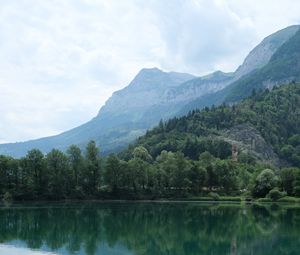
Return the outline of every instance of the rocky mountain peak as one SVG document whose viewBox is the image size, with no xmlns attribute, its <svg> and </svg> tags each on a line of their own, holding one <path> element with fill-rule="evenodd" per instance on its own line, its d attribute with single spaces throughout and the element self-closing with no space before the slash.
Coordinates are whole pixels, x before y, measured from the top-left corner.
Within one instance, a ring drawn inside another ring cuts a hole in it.
<svg viewBox="0 0 300 255">
<path fill-rule="evenodd" d="M 264 40 L 251 51 L 245 59 L 242 65 L 238 67 L 235 73 L 235 77 L 238 78 L 254 70 L 262 67 L 267 64 L 270 60 L 272 56 L 277 50 L 281 46 L 299 30 L 300 25 L 293 25 L 278 31 L 265 38 Z"/>
</svg>

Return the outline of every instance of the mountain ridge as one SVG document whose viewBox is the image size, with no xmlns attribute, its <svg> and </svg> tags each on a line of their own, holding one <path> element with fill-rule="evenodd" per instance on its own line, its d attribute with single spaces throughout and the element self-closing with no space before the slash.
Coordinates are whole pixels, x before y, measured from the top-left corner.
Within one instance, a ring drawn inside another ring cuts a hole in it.
<svg viewBox="0 0 300 255">
<path fill-rule="evenodd" d="M 281 46 L 276 50 L 270 58 L 269 62 L 257 69 L 253 69 L 250 73 L 246 74 L 237 80 L 233 82 L 221 90 L 211 93 L 206 96 L 200 97 L 188 103 L 180 110 L 179 115 L 184 115 L 189 111 L 198 108 L 202 108 L 207 106 L 218 105 L 224 103 L 234 103 L 251 95 L 254 90 L 271 89 L 275 86 L 278 86 L 289 83 L 295 80 L 296 81 L 300 80 L 300 75 L 298 75 L 300 68 L 300 34 L 299 25 L 293 26 L 286 28 L 291 32 L 296 32 L 286 39 L 284 43 L 276 43 Z M 293 50 L 287 56 L 285 53 L 285 49 L 289 44 L 293 44 Z M 298 64 L 298 66 L 291 63 L 291 59 Z M 281 30 L 275 33 L 278 37 L 278 32 L 285 32 L 285 30 Z"/>
</svg>

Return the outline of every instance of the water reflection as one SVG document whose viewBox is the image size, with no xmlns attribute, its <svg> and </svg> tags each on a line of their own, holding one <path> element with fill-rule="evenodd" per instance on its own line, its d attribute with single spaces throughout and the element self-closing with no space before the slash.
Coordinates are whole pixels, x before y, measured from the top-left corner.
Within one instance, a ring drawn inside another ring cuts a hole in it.
<svg viewBox="0 0 300 255">
<path fill-rule="evenodd" d="M 11 255 L 21 254 L 24 255 L 56 255 L 56 254 L 52 252 L 36 251 L 26 248 L 22 248 L 16 247 L 9 245 L 0 245 L 0 254 Z"/>
<path fill-rule="evenodd" d="M 17 206 L 0 209 L 0 243 L 12 245 L 17 242 L 33 250 L 51 251 L 57 254 L 85 254 L 92 255 L 96 254 L 115 255 L 163 255 L 170 254 L 174 255 L 225 254 L 261 254 L 266 255 L 299 254 L 300 250 L 300 211 L 299 207 L 277 207 L 226 205 L 208 205 L 184 203 L 141 204 L 111 203 L 85 203 L 83 204 L 67 204 L 48 206 Z M 28 254 L 25 250 L 14 254 Z"/>
</svg>

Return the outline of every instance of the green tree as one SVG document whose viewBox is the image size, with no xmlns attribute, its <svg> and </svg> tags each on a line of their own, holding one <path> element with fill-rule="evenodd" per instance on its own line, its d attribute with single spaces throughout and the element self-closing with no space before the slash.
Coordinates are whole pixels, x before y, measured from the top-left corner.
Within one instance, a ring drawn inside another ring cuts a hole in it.
<svg viewBox="0 0 300 255">
<path fill-rule="evenodd" d="M 5 156 L 0 155 L 0 194 L 2 195 L 6 193 L 7 192 L 11 195 L 15 195 L 19 190 L 20 183 L 19 182 L 20 178 L 20 174 L 18 162 L 17 160 L 11 157 Z"/>
<path fill-rule="evenodd" d="M 46 182 L 47 180 L 47 174 L 45 171 L 45 162 L 43 153 L 39 150 L 37 149 L 33 149 L 28 152 L 25 158 L 25 162 L 26 166 L 25 168 L 27 179 L 27 184 L 34 194 L 34 196 L 39 196 L 43 195 L 46 191 L 45 188 L 47 184 Z"/>
<path fill-rule="evenodd" d="M 135 158 L 139 158 L 144 161 L 149 162 L 153 161 L 152 160 L 152 156 L 151 156 L 146 148 L 142 146 L 137 146 L 139 147 L 134 148 L 133 153 L 133 157 Z"/>
<path fill-rule="evenodd" d="M 252 192 L 255 197 L 265 197 L 271 189 L 273 189 L 278 183 L 278 178 L 273 171 L 274 170 L 269 169 L 265 169 L 256 177 L 255 184 L 253 189 Z"/>
<path fill-rule="evenodd" d="M 191 167 L 191 163 L 185 158 L 183 153 L 179 152 L 175 152 L 177 153 L 174 153 L 175 163 L 174 171 L 172 171 L 171 176 L 171 180 L 172 186 L 180 190 L 181 189 L 187 189 L 190 185 L 191 184 L 189 179 L 188 178 L 188 172 L 190 171 Z"/>
<path fill-rule="evenodd" d="M 72 174 L 72 187 L 74 188 L 78 188 L 79 186 L 79 181 L 82 176 L 82 174 L 81 172 L 83 167 L 83 159 L 81 150 L 78 146 L 74 145 L 72 145 L 68 148 L 67 153 L 68 160 Z"/>
<path fill-rule="evenodd" d="M 192 191 L 196 194 L 198 194 L 204 187 L 206 183 L 207 177 L 207 172 L 205 168 L 198 162 L 196 161 L 195 163 L 194 161 L 191 168 L 188 174 L 189 181 L 190 179 L 191 187 Z"/>
<path fill-rule="evenodd" d="M 87 169 L 86 176 L 86 180 L 85 184 L 86 188 L 90 194 L 95 195 L 101 183 L 101 178 L 100 180 L 101 174 L 101 160 L 98 147 L 96 145 L 95 141 L 91 141 L 87 144 L 86 151 L 86 171 Z"/>
<path fill-rule="evenodd" d="M 122 180 L 124 177 L 122 166 L 122 165 L 118 157 L 114 154 L 110 154 L 107 159 L 106 162 L 105 170 L 104 175 L 105 183 L 109 185 L 112 191 L 116 192 L 117 191 L 121 188 L 122 182 Z"/>
<path fill-rule="evenodd" d="M 205 168 L 207 173 L 206 181 L 206 185 L 210 190 L 218 185 L 219 182 L 217 174 L 216 175 L 214 164 L 216 160 L 210 153 L 206 151 L 199 156 L 199 164 Z"/>
<path fill-rule="evenodd" d="M 49 177 L 48 190 L 50 197 L 55 199 L 68 197 L 67 196 L 69 191 L 70 185 L 70 177 L 67 158 L 64 153 L 56 149 L 53 149 L 48 153 L 46 157 L 47 167 Z"/>
<path fill-rule="evenodd" d="M 293 190 L 295 195 L 298 197 L 300 197 L 300 169 L 297 169 L 295 173 L 295 179 L 294 183 L 293 187 L 294 185 L 294 190 Z"/>
<path fill-rule="evenodd" d="M 215 170 L 214 170 L 216 175 L 218 176 L 218 185 L 221 189 L 222 187 L 227 194 L 230 191 L 237 190 L 238 188 L 238 173 L 235 166 L 233 165 L 231 161 L 225 160 L 217 160 L 214 166 Z"/>
<path fill-rule="evenodd" d="M 132 186 L 133 190 L 137 193 L 140 189 L 146 190 L 145 189 L 147 186 L 147 174 L 149 166 L 149 163 L 145 161 L 138 157 L 135 157 L 130 160 L 129 160 L 128 164 L 130 176 L 130 182 Z"/>
<path fill-rule="evenodd" d="M 294 191 L 294 183 L 296 175 L 296 169 L 294 168 L 284 168 L 280 170 L 280 174 L 281 186 L 283 190 L 287 192 L 288 195 L 292 195 Z"/>
</svg>

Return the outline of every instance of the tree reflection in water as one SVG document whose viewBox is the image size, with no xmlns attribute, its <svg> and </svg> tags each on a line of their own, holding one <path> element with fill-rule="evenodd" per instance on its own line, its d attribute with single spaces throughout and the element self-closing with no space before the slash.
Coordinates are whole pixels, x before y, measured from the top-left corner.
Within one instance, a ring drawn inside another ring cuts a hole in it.
<svg viewBox="0 0 300 255">
<path fill-rule="evenodd" d="M 170 254 L 174 255 L 225 254 L 246 254 L 266 255 L 299 254 L 300 250 L 300 207 L 259 206 L 255 205 L 248 206 L 232 205 L 206 205 L 194 203 L 80 203 L 76 204 L 58 204 L 50 206 L 16 206 L 0 208 L 0 243 L 6 243 L 18 240 L 25 242 L 29 248 L 40 250 L 45 248 L 63 254 L 76 254 L 79 250 L 89 255 L 99 254 L 99 247 L 104 244 L 115 249 L 124 250 L 124 254 L 141 255 L 163 255 Z"/>
</svg>

